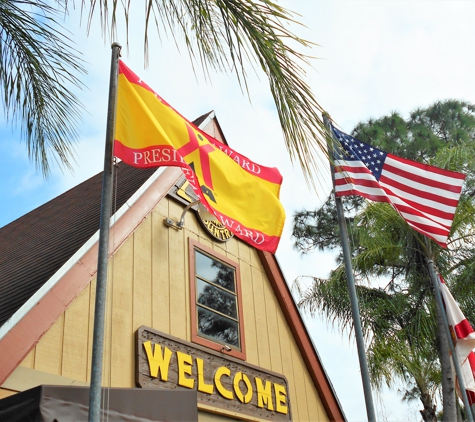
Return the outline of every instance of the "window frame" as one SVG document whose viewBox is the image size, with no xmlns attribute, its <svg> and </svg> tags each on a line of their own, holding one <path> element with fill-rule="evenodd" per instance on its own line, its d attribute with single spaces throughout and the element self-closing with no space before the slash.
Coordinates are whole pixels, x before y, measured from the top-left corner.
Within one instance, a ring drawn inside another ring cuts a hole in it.
<svg viewBox="0 0 475 422">
<path fill-rule="evenodd" d="M 246 359 L 244 326 L 241 285 L 239 264 L 223 255 L 191 238 L 189 238 L 189 273 L 191 324 L 191 341 L 195 343 L 209 348 L 229 356 L 244 360 Z M 236 349 L 231 345 L 227 345 L 231 348 L 231 352 L 224 349 L 224 343 L 220 343 L 212 340 L 206 337 L 202 337 L 198 332 L 197 309 L 197 304 L 196 291 L 197 287 L 195 265 L 195 249 L 215 260 L 220 261 L 234 268 L 235 272 L 236 296 L 237 304 L 239 335 L 241 350 Z"/>
</svg>

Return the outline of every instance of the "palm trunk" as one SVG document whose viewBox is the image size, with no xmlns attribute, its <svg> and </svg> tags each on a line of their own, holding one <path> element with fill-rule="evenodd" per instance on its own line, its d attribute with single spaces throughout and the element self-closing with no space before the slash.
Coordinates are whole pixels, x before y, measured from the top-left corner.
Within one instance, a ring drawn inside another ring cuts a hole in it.
<svg viewBox="0 0 475 422">
<path fill-rule="evenodd" d="M 437 406 L 433 404 L 432 397 L 426 392 L 421 389 L 420 388 L 421 392 L 420 399 L 423 405 L 424 409 L 420 411 L 422 418 L 424 422 L 437 422 L 436 407 Z"/>
</svg>

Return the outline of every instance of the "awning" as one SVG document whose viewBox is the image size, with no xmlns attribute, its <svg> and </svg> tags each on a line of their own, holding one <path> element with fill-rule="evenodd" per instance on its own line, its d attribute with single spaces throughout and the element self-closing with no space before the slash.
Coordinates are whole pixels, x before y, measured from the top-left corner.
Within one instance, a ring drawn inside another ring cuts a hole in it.
<svg viewBox="0 0 475 422">
<path fill-rule="evenodd" d="M 198 422 L 197 399 L 197 394 L 195 390 L 166 390 L 135 388 L 130 389 L 120 388 L 102 388 L 102 408 L 101 419 L 117 422 L 183 421 Z M 89 387 L 42 385 L 0 400 L 0 420 L 14 422 L 44 422 L 88 421 L 89 393 Z"/>
</svg>

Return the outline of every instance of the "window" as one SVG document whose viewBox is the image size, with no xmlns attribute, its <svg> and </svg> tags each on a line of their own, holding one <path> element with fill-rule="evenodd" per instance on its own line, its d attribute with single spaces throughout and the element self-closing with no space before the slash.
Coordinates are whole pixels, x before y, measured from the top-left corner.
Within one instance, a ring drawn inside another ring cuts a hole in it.
<svg viewBox="0 0 475 422">
<path fill-rule="evenodd" d="M 245 355 L 239 275 L 238 265 L 225 257 L 219 255 L 214 251 L 190 239 L 190 270 L 192 322 L 192 341 L 219 351 L 223 351 L 227 354 L 244 359 Z M 224 349 L 225 345 L 230 347 Z"/>
</svg>

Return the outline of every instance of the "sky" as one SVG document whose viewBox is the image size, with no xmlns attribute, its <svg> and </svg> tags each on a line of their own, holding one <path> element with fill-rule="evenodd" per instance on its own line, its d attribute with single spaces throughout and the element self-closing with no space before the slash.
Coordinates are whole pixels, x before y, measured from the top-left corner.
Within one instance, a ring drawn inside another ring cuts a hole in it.
<svg viewBox="0 0 475 422">
<path fill-rule="evenodd" d="M 295 33 L 319 45 L 305 52 L 314 57 L 307 71 L 306 79 L 319 103 L 347 133 L 359 122 L 397 111 L 406 116 L 414 109 L 427 106 L 438 100 L 457 99 L 475 103 L 475 56 L 472 51 L 475 44 L 475 1 L 432 1 L 286 0 L 277 3 L 300 14 L 295 18 L 305 26 L 293 26 Z M 183 115 L 191 120 L 209 111 L 214 110 L 230 146 L 260 164 L 278 167 L 284 178 L 280 197 L 288 215 L 281 243 L 276 255 L 289 284 L 300 275 L 326 277 L 335 264 L 333 253 L 315 253 L 302 257 L 293 247 L 291 224 L 293 212 L 318 207 L 331 191 L 327 163 L 320 164 L 317 189 L 308 189 L 298 164 L 289 160 L 276 112 L 265 75 L 249 68 L 249 98 L 243 94 L 234 75 L 213 73 L 207 81 L 198 67 L 195 74 L 182 42 L 163 36 L 160 40 L 151 29 L 149 67 L 144 69 L 143 40 L 144 9 L 142 4 L 132 11 L 130 37 L 128 44 L 121 24 L 116 41 L 124 45 L 122 58 L 128 66 Z M 79 10 L 71 10 L 64 23 L 83 56 L 88 73 L 82 79 L 87 88 L 76 92 L 86 109 L 78 129 L 79 137 L 73 174 L 56 166 L 47 181 L 28 159 L 25 144 L 21 143 L 18 128 L 14 128 L 0 116 L 0 227 L 5 225 L 102 170 L 110 63 L 110 39 L 102 39 L 97 13 L 87 37 L 84 16 L 81 23 Z M 307 326 L 349 422 L 365 421 L 366 414 L 354 339 L 319 317 L 305 316 Z M 373 391 L 379 421 L 419 421 L 419 403 L 402 403 L 396 387 L 392 390 L 385 389 L 380 395 Z"/>
</svg>

